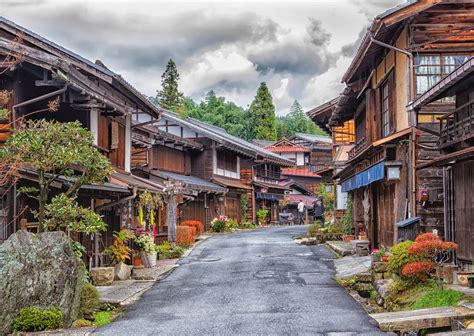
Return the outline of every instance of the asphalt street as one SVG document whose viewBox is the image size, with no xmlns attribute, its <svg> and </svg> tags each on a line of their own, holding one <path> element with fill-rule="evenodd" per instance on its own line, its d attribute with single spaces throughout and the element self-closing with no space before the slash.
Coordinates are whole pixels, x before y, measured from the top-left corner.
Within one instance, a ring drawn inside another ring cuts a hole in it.
<svg viewBox="0 0 474 336">
<path fill-rule="evenodd" d="M 214 236 L 196 247 L 192 253 L 181 261 L 179 267 L 165 279 L 157 283 L 135 304 L 127 308 L 124 314 L 112 323 L 95 331 L 99 335 L 306 335 L 383 335 L 358 303 L 335 282 L 333 264 L 334 255 L 323 246 L 301 246 L 294 243 L 292 236 L 305 233 L 307 226 L 275 227 L 240 233 Z"/>
</svg>

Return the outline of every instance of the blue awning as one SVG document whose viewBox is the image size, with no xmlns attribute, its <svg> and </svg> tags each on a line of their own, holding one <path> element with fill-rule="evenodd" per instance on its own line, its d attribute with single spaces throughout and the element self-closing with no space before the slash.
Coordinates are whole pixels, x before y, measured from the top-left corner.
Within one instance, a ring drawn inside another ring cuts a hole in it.
<svg viewBox="0 0 474 336">
<path fill-rule="evenodd" d="M 366 170 L 361 172 L 345 181 L 341 183 L 342 188 L 342 192 L 347 192 L 361 187 L 366 186 L 376 181 L 383 179 L 385 175 L 384 162 L 380 162 Z"/>
</svg>

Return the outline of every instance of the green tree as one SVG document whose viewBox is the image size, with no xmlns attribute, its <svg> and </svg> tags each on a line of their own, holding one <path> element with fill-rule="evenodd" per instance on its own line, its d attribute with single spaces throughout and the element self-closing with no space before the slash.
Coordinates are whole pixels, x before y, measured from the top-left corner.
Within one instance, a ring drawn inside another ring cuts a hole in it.
<svg viewBox="0 0 474 336">
<path fill-rule="evenodd" d="M 161 107 L 178 113 L 183 105 L 183 93 L 179 91 L 178 86 L 178 81 L 180 76 L 177 70 L 176 65 L 172 59 L 170 59 L 167 64 L 165 71 L 162 75 L 161 79 L 162 90 L 157 91 L 157 95 L 156 99 Z"/>
<path fill-rule="evenodd" d="M 261 140 L 277 140 L 276 127 L 276 123 L 275 106 L 274 106 L 271 94 L 265 82 L 262 82 L 259 87 L 255 98 L 251 104 L 250 109 L 251 113 L 254 114 L 255 132 L 255 138 Z"/>
<path fill-rule="evenodd" d="M 105 229 L 105 225 L 100 217 L 89 209 L 78 206 L 75 200 L 77 191 L 84 185 L 95 183 L 103 183 L 112 170 L 110 163 L 94 146 L 93 135 L 78 122 L 63 123 L 54 121 L 50 122 L 42 119 L 35 121 L 26 121 L 23 126 L 15 131 L 0 151 L 0 177 L 3 182 L 17 176 L 20 170 L 29 169 L 34 171 L 38 176 L 38 187 L 25 187 L 19 188 L 19 192 L 25 194 L 38 202 L 38 209 L 32 212 L 39 222 L 39 231 L 57 230 L 62 226 L 67 226 L 74 231 L 91 233 Z M 52 185 L 60 176 L 64 176 L 70 183 L 65 183 L 66 189 L 52 198 L 50 203 Z"/>
<path fill-rule="evenodd" d="M 296 99 L 291 107 L 289 112 L 287 116 L 282 117 L 278 117 L 276 126 L 278 138 L 285 137 L 290 137 L 297 133 L 303 133 L 321 135 L 328 135 L 322 130 L 308 118 L 304 112 L 302 106 Z"/>
</svg>

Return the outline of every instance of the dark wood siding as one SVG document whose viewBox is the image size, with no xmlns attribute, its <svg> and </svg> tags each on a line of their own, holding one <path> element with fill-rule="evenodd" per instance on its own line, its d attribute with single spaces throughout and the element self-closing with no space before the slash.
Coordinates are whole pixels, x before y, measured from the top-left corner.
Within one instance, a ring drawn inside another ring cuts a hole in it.
<svg viewBox="0 0 474 336">
<path fill-rule="evenodd" d="M 396 197 L 395 192 L 395 184 L 385 185 L 387 184 L 378 184 L 375 188 L 377 197 L 374 200 L 375 219 L 377 223 L 378 241 L 382 246 L 394 246 L 394 236 L 395 218 L 394 201 Z"/>
<path fill-rule="evenodd" d="M 153 161 L 154 168 L 162 170 L 184 174 L 185 172 L 185 153 L 181 151 L 174 149 L 162 146 L 155 146 L 154 149 Z"/>
<path fill-rule="evenodd" d="M 474 258 L 474 227 L 473 223 L 474 213 L 474 197 L 472 197 L 472 192 L 474 189 L 474 160 L 457 164 L 453 167 L 454 181 L 454 200 L 455 228 L 455 234 L 454 232 L 455 242 L 459 243 L 459 248 L 457 252 L 457 257 L 466 261 L 471 262 Z"/>
<path fill-rule="evenodd" d="M 225 199 L 225 215 L 230 218 L 237 222 L 241 222 L 241 216 L 240 197 L 240 193 L 236 193 L 230 192 L 226 194 Z"/>
</svg>

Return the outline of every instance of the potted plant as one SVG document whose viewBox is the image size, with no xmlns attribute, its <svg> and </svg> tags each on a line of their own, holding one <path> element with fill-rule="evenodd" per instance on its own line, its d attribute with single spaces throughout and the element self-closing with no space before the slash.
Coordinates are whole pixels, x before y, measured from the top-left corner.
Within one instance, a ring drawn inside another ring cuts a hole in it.
<svg viewBox="0 0 474 336">
<path fill-rule="evenodd" d="M 380 248 L 382 249 L 372 249 L 371 252 L 372 262 L 377 262 L 381 261 L 383 256 L 385 255 L 386 251 L 384 247 Z"/>
<path fill-rule="evenodd" d="M 153 238 L 151 234 L 147 233 L 139 233 L 135 238 L 135 243 L 140 249 L 142 262 L 144 266 L 148 268 L 156 266 L 157 258 L 157 253 L 155 248 L 156 246 Z"/>
<path fill-rule="evenodd" d="M 219 216 L 214 218 L 211 222 L 211 227 L 214 232 L 223 232 L 227 230 L 228 229 L 229 219 L 227 216 L 219 215 Z"/>
<path fill-rule="evenodd" d="M 138 268 L 143 266 L 141 259 L 140 252 L 138 251 L 133 251 L 133 258 L 132 262 L 133 266 Z"/>
<path fill-rule="evenodd" d="M 263 209 L 259 210 L 258 210 L 256 214 L 257 216 L 258 222 L 260 226 L 265 226 L 267 221 L 267 216 L 269 212 L 269 210 Z"/>
<path fill-rule="evenodd" d="M 115 271 L 115 278 L 119 280 L 125 280 L 129 278 L 131 273 L 131 267 L 125 264 L 126 261 L 130 259 L 130 249 L 126 244 L 130 239 L 134 237 L 134 233 L 132 231 L 125 229 L 114 233 L 114 240 L 113 244 L 106 248 L 104 252 L 111 260 L 111 264 L 114 265 Z"/>
</svg>

